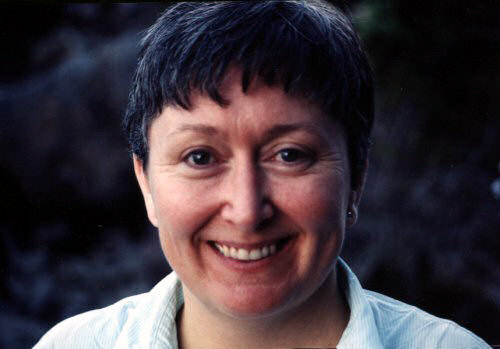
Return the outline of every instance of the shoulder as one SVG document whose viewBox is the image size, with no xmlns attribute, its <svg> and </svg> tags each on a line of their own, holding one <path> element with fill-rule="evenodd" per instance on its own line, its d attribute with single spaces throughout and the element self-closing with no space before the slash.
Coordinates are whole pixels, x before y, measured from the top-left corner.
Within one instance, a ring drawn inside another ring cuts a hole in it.
<svg viewBox="0 0 500 349">
<path fill-rule="evenodd" d="M 84 348 L 107 348 L 112 347 L 128 318 L 137 305 L 146 294 L 142 294 L 123 299 L 116 303 L 105 308 L 89 311 L 69 318 L 59 323 L 49 330 L 35 346 L 35 349 L 59 347 Z"/>
<path fill-rule="evenodd" d="M 35 346 L 34 349 L 51 348 L 113 348 L 121 337 L 135 337 L 139 329 L 149 326 L 154 326 L 153 322 L 166 312 L 176 312 L 177 304 L 172 303 L 172 299 L 177 303 L 175 292 L 178 287 L 178 280 L 173 272 L 153 288 L 150 292 L 125 298 L 105 308 L 89 311 L 69 318 L 59 323 L 47 332 Z"/>
<path fill-rule="evenodd" d="M 452 321 L 440 318 L 432 315 L 416 307 L 372 291 L 364 290 L 368 302 L 372 311 L 380 337 L 384 343 L 386 348 L 455 348 L 459 349 L 490 348 L 483 340 L 471 332 Z"/>
</svg>

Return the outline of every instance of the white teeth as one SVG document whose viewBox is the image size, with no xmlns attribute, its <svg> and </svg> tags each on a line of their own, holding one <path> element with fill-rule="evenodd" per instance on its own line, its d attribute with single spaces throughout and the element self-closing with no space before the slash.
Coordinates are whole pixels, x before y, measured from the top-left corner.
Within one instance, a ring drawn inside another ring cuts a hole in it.
<svg viewBox="0 0 500 349">
<path fill-rule="evenodd" d="M 216 243 L 215 244 L 216 248 L 222 253 L 224 254 L 223 249 L 224 248 L 220 245 Z"/>
<path fill-rule="evenodd" d="M 226 257 L 230 257 L 234 259 L 247 261 L 248 260 L 253 260 L 253 261 L 265 258 L 276 253 L 277 248 L 276 244 L 272 244 L 259 249 L 255 249 L 249 250 L 241 248 L 237 249 L 233 247 L 229 247 L 225 245 L 221 245 L 217 243 L 215 243 L 216 248 Z"/>
<path fill-rule="evenodd" d="M 248 250 L 240 248 L 241 249 L 238 249 L 237 259 L 242 260 L 248 260 L 249 258 L 249 254 Z"/>
<path fill-rule="evenodd" d="M 231 247 L 230 250 L 230 257 L 237 259 L 238 257 L 238 251 L 233 247 Z"/>
<path fill-rule="evenodd" d="M 260 249 L 254 249 L 250 251 L 249 258 L 251 260 L 257 260 L 262 258 L 262 254 Z"/>
</svg>

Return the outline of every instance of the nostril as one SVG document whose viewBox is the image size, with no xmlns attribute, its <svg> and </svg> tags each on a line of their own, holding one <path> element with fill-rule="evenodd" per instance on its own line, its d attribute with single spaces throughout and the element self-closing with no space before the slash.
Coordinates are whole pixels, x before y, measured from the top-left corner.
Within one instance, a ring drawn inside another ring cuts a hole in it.
<svg viewBox="0 0 500 349">
<path fill-rule="evenodd" d="M 269 226 L 273 218 L 274 214 L 274 209 L 271 203 L 266 201 L 263 205 L 261 218 L 256 227 L 256 230 L 262 230 Z"/>
<path fill-rule="evenodd" d="M 271 218 L 274 214 L 274 209 L 272 205 L 269 201 L 266 200 L 263 204 L 262 213 L 262 219 L 265 220 Z"/>
<path fill-rule="evenodd" d="M 238 230 L 245 231 L 252 231 L 261 230 L 269 225 L 275 214 L 273 206 L 267 202 L 260 205 L 254 205 L 238 206 L 227 204 L 222 208 L 221 215 L 223 219 L 235 226 Z"/>
<path fill-rule="evenodd" d="M 259 222 L 255 229 L 256 231 L 260 231 L 265 229 L 269 226 L 272 221 L 272 217 L 268 217 L 270 218 L 265 218 Z"/>
</svg>

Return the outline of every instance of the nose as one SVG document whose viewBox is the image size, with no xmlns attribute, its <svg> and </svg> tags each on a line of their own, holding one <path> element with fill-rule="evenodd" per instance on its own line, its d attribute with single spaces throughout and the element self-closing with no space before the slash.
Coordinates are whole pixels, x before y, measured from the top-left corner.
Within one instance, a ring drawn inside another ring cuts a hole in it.
<svg viewBox="0 0 500 349">
<path fill-rule="evenodd" d="M 241 232 L 253 232 L 257 231 L 263 227 L 264 223 L 268 221 L 274 214 L 274 209 L 271 203 L 266 186 L 264 174 L 259 170 L 257 165 L 252 162 L 253 161 L 242 161 L 234 166 L 227 178 L 224 193 L 225 198 L 221 213 L 222 218 L 232 225 Z"/>
</svg>

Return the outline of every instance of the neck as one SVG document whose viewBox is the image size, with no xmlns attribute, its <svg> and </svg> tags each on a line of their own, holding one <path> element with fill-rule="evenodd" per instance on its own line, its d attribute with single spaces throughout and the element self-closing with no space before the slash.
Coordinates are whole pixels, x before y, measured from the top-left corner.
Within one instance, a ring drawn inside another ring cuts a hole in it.
<svg viewBox="0 0 500 349">
<path fill-rule="evenodd" d="M 349 319 L 349 308 L 338 286 L 335 269 L 320 287 L 307 301 L 283 314 L 275 315 L 263 318 L 244 319 L 231 317 L 227 315 L 213 312 L 209 310 L 184 288 L 185 303 L 177 318 L 179 348 L 185 349 L 196 348 L 264 348 L 287 347 L 336 347 Z"/>
</svg>

